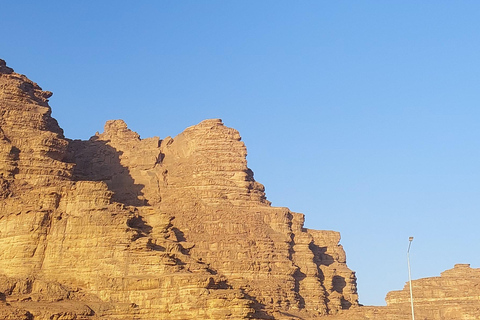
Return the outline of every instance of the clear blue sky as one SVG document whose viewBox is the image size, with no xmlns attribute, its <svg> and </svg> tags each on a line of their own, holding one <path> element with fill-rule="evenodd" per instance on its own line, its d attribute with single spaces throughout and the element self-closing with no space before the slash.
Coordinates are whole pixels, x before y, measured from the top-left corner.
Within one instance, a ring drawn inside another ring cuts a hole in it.
<svg viewBox="0 0 480 320">
<path fill-rule="evenodd" d="M 409 235 L 415 237 L 411 252 L 413 278 L 436 276 L 456 263 L 471 263 L 473 267 L 480 267 L 480 169 L 480 1 L 246 1 L 229 1 L 3 1 L 0 7 L 0 56 L 7 64 L 54 93 L 50 100 L 54 115 L 69 138 L 86 139 L 103 128 L 105 120 L 122 118 L 143 137 L 175 135 L 206 118 L 222 118 L 225 124 L 240 131 L 249 151 L 248 161 L 258 181 L 265 185 L 268 199 L 276 206 L 287 206 L 293 211 L 305 213 L 307 228 L 340 230 L 349 266 L 357 272 L 360 303 L 382 305 L 387 291 L 401 289 L 408 278 L 406 256 Z"/>
</svg>

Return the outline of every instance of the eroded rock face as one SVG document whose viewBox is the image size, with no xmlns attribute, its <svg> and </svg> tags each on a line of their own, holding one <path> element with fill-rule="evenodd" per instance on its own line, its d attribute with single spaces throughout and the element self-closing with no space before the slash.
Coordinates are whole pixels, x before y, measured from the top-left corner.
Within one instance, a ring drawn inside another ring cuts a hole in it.
<svg viewBox="0 0 480 320">
<path fill-rule="evenodd" d="M 0 59 L 0 288 L 0 319 L 284 319 L 307 318 L 330 314 L 358 305 L 355 274 L 346 267 L 345 255 L 337 232 L 308 230 L 303 227 L 303 215 L 284 208 L 272 207 L 266 199 L 263 186 L 255 181 L 246 161 L 246 149 L 237 131 L 227 127 L 218 119 L 207 120 L 189 128 L 176 137 L 142 139 L 121 120 L 107 122 L 103 133 L 97 134 L 87 141 L 68 140 L 52 116 L 47 100 L 51 95 L 24 76 L 15 73 Z"/>
<path fill-rule="evenodd" d="M 325 315 L 328 319 L 371 320 L 404 320 L 411 318 L 408 284 L 403 290 L 388 293 L 386 307 L 358 307 L 355 274 L 348 268 L 338 232 L 310 230 L 303 227 L 304 216 L 284 208 L 272 207 L 266 199 L 263 185 L 255 181 L 246 161 L 246 149 L 237 131 L 225 126 L 220 119 L 207 120 L 188 128 L 176 137 L 142 139 L 121 120 L 107 121 L 103 132 L 86 141 L 66 139 L 57 122 L 52 118 L 48 98 L 52 95 L 24 76 L 17 74 L 0 59 L 0 319 L 72 319 L 310 319 Z M 480 269 L 473 269 L 466 265 L 457 265 L 438 277 L 413 280 L 416 318 L 433 320 L 456 319 L 467 320 L 478 319 L 480 312 Z"/>
<path fill-rule="evenodd" d="M 284 208 L 272 207 L 266 198 L 263 186 L 254 180 L 253 173 L 247 166 L 246 149 L 237 131 L 225 126 L 220 119 L 207 120 L 188 128 L 176 137 L 142 139 L 121 120 L 107 121 L 103 132 L 86 141 L 66 139 L 57 122 L 52 118 L 48 98 L 52 95 L 24 76 L 17 74 L 0 59 L 0 319 L 72 319 L 310 319 L 325 315 L 328 319 L 371 320 L 404 320 L 411 318 L 408 283 L 403 290 L 388 293 L 386 307 L 358 307 L 355 274 L 348 268 L 338 232 L 310 230 L 303 227 L 304 216 Z M 456 319 L 467 320 L 478 319 L 480 312 L 480 269 L 473 269 L 466 265 L 457 265 L 438 277 L 413 280 L 416 318 L 435 320 Z"/>
<path fill-rule="evenodd" d="M 467 264 L 458 264 L 452 269 L 442 272 L 440 277 L 425 278 L 412 281 L 412 289 L 413 297 L 416 313 L 421 317 L 429 319 L 455 319 L 468 320 L 479 319 L 480 315 L 480 269 L 473 269 Z M 386 298 L 387 306 L 404 309 L 410 306 L 409 286 L 406 284 L 403 290 L 390 292 Z"/>
<path fill-rule="evenodd" d="M 467 264 L 457 264 L 454 268 L 443 272 L 440 277 L 425 278 L 412 281 L 412 287 L 415 317 L 416 319 L 441 320 L 472 320 L 480 318 L 480 269 L 473 269 Z M 386 298 L 387 306 L 383 307 L 364 307 L 354 308 L 341 312 L 335 316 L 330 316 L 331 320 L 408 320 L 412 319 L 409 284 L 407 282 L 402 290 L 389 292 Z"/>
<path fill-rule="evenodd" d="M 205 263 L 195 260 L 181 244 L 171 223 L 172 217 L 152 206 L 129 206 L 111 200 L 116 190 L 101 178 L 72 180 L 75 164 L 69 157 L 69 145 L 57 123 L 51 116 L 46 99 L 51 95 L 23 76 L 15 73 L 0 60 L 0 125 L 2 146 L 0 156 L 1 199 L 0 208 L 0 319 L 88 319 L 92 318 L 113 319 L 218 319 L 222 318 L 243 319 L 256 311 L 250 306 L 255 303 L 239 289 L 228 284 L 224 276 L 213 273 Z"/>
<path fill-rule="evenodd" d="M 113 198 L 122 203 L 157 209 L 171 218 L 174 232 L 180 244 L 187 249 L 190 256 L 207 264 L 213 273 L 223 275 L 234 288 L 239 288 L 254 301 L 255 317 L 282 317 L 282 312 L 312 315 L 324 315 L 357 305 L 356 280 L 353 272 L 346 267 L 344 250 L 338 244 L 340 237 L 336 232 L 307 230 L 303 228 L 303 215 L 292 212 L 286 208 L 271 207 L 265 196 L 264 187 L 253 179 L 253 174 L 246 164 L 246 149 L 237 131 L 224 126 L 220 119 L 204 121 L 198 125 L 188 128 L 177 137 L 164 139 L 152 138 L 142 140 L 120 120 L 107 122 L 104 132 L 96 135 L 88 141 L 73 141 L 70 145 L 70 156 L 76 163 L 74 178 L 81 180 L 97 180 L 100 176 L 114 193 Z"/>
</svg>

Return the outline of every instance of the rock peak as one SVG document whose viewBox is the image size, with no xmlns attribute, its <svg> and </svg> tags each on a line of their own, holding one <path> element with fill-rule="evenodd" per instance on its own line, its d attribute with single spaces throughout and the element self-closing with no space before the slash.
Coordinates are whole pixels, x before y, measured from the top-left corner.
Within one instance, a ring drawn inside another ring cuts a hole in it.
<svg viewBox="0 0 480 320">
<path fill-rule="evenodd" d="M 107 121 L 103 132 L 86 141 L 65 139 L 48 105 L 49 93 L 24 76 L 16 73 L 0 59 L 0 319 L 37 319 L 115 319 L 120 320 L 179 319 L 311 319 L 323 316 L 332 320 L 397 320 L 410 319 L 409 287 L 387 294 L 387 307 L 359 307 L 355 273 L 348 268 L 339 232 L 304 229 L 304 215 L 285 208 L 273 207 L 266 199 L 264 186 L 255 180 L 246 160 L 246 148 L 237 130 L 225 126 L 221 119 L 208 119 L 188 128 L 178 136 L 161 141 L 156 137 L 143 139 L 122 120 Z M 449 319 L 478 320 L 480 293 L 480 269 L 473 269 L 467 264 L 458 264 L 438 277 L 413 280 L 414 297 L 419 318 L 436 320 Z"/>
<path fill-rule="evenodd" d="M 216 118 L 218 119 L 208 119 L 201 121 L 198 125 L 198 126 L 202 126 L 219 125 L 223 125 L 222 119 Z"/>
<path fill-rule="evenodd" d="M 246 148 L 237 130 L 225 126 L 221 119 L 208 119 L 186 129 L 173 139 L 162 141 L 155 137 L 143 139 L 122 120 L 107 121 L 103 132 L 86 141 L 64 139 L 48 105 L 49 94 L 23 75 L 2 73 L 0 79 L 0 113 L 0 208 L 0 314 L 12 314 L 12 319 L 22 319 L 18 313 L 41 319 L 55 318 L 59 314 L 69 314 L 71 319 L 115 318 L 120 319 L 283 319 L 287 313 L 298 319 L 330 314 L 358 305 L 355 274 L 347 267 L 343 248 L 338 244 L 340 236 L 336 232 L 307 230 L 303 226 L 303 215 L 284 208 L 273 207 L 266 199 L 264 186 L 255 180 L 246 160 Z M 10 70 L 3 62 L 0 66 L 5 73 Z M 33 305 L 21 301 L 38 301 Z"/>
<path fill-rule="evenodd" d="M 140 140 L 140 135 L 134 131 L 130 130 L 124 120 L 118 119 L 120 120 L 109 120 L 105 123 L 104 128 L 104 132 L 101 134 L 96 134 L 95 139 L 110 140 Z"/>
<path fill-rule="evenodd" d="M 0 60 L 0 73 L 9 74 L 13 73 L 15 71 L 11 68 L 10 68 L 7 66 L 5 61 L 1 59 Z"/>
</svg>

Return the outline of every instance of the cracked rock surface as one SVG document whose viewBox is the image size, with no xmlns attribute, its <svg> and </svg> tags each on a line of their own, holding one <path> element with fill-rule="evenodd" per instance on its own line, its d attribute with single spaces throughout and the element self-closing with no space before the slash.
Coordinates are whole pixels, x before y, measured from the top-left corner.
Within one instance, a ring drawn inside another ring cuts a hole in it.
<svg viewBox="0 0 480 320">
<path fill-rule="evenodd" d="M 209 119 L 188 128 L 176 137 L 142 139 L 121 120 L 107 121 L 103 133 L 97 133 L 86 141 L 66 139 L 56 120 L 52 118 L 48 100 L 52 95 L 24 76 L 16 73 L 0 59 L 0 319 L 30 320 L 149 319 L 311 319 L 322 317 L 333 320 L 402 320 L 411 318 L 408 287 L 387 294 L 387 307 L 359 307 L 355 273 L 348 268 L 338 232 L 305 229 L 303 215 L 281 207 L 273 207 L 266 198 L 264 186 L 255 180 L 246 160 L 246 148 L 236 130 L 226 127 L 220 119 Z M 457 319 L 466 320 L 479 319 L 480 310 L 480 271 L 461 263 L 437 277 L 414 280 L 413 287 L 417 318 L 433 320 Z"/>
<path fill-rule="evenodd" d="M 0 59 L 0 319 L 301 319 L 331 314 L 358 305 L 355 274 L 347 268 L 343 249 L 339 244 L 340 237 L 337 232 L 308 230 L 303 227 L 303 215 L 284 208 L 272 207 L 266 199 L 263 185 L 255 181 L 246 161 L 246 149 L 237 131 L 225 126 L 220 119 L 207 120 L 188 128 L 176 137 L 142 139 L 121 120 L 107 121 L 103 132 L 86 141 L 66 139 L 56 120 L 52 118 L 48 98 L 52 95 L 24 76 L 16 73 Z"/>
</svg>

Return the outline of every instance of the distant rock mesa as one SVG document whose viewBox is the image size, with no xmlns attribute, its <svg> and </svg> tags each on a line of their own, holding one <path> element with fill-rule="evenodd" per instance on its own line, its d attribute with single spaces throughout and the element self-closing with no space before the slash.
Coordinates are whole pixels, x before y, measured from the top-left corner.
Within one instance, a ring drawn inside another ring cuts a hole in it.
<svg viewBox="0 0 480 320">
<path fill-rule="evenodd" d="M 476 320 L 480 319 L 480 268 L 472 268 L 467 264 L 456 264 L 454 268 L 443 272 L 440 277 L 425 278 L 412 281 L 412 288 L 414 304 L 415 319 L 428 320 Z M 412 319 L 411 313 L 410 294 L 408 282 L 401 291 L 393 291 L 388 293 L 386 298 L 387 306 L 383 307 L 362 307 L 349 310 L 344 310 L 335 315 L 327 317 L 331 320 L 405 320 Z"/>
</svg>

